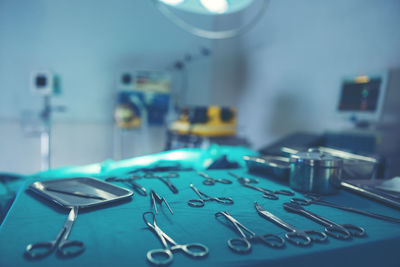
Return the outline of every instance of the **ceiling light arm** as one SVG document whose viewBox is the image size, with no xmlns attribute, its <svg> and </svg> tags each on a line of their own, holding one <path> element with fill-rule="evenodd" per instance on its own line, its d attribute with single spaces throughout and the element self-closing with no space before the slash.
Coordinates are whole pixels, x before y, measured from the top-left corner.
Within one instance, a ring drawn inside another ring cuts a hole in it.
<svg viewBox="0 0 400 267">
<path fill-rule="evenodd" d="M 264 0 L 262 5 L 257 13 L 248 23 L 233 29 L 219 31 L 205 30 L 190 24 L 185 21 L 172 12 L 168 7 L 157 0 L 152 0 L 154 4 L 159 10 L 163 14 L 170 20 L 175 24 L 186 31 L 197 36 L 209 39 L 224 39 L 231 38 L 237 36 L 241 34 L 256 24 L 261 18 L 267 9 L 269 0 Z"/>
</svg>

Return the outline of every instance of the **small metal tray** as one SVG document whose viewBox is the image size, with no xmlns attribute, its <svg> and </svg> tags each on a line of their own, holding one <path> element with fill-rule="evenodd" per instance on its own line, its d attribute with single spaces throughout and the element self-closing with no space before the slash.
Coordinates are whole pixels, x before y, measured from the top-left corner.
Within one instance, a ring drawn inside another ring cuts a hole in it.
<svg viewBox="0 0 400 267">
<path fill-rule="evenodd" d="M 84 208 L 91 207 L 121 200 L 131 197 L 134 193 L 127 189 L 90 177 L 77 177 L 75 178 L 69 178 L 45 181 L 35 182 L 30 185 L 29 189 L 34 192 L 49 200 L 67 208 L 74 207 Z"/>
<path fill-rule="evenodd" d="M 275 178 L 282 181 L 288 181 L 290 176 L 290 167 L 289 158 L 276 156 L 269 156 L 264 156 L 259 157 L 247 156 L 242 157 L 245 161 L 249 172 L 260 174 L 264 176 L 271 177 Z"/>
</svg>

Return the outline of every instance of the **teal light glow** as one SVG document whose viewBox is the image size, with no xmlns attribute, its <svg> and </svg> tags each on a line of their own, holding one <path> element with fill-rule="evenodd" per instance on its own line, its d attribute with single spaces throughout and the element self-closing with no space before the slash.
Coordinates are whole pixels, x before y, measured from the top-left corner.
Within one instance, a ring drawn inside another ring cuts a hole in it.
<svg viewBox="0 0 400 267">
<path fill-rule="evenodd" d="M 189 12 L 203 14 L 220 14 L 233 13 L 244 9 L 250 5 L 254 0 L 158 0 L 167 5 L 173 6 L 175 8 L 183 10 Z"/>
</svg>

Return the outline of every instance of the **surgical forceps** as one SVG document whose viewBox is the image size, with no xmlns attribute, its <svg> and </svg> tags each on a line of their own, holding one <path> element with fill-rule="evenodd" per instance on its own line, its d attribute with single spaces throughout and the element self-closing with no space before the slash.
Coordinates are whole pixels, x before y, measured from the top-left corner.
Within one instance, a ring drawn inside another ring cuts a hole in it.
<svg viewBox="0 0 400 267">
<path fill-rule="evenodd" d="M 78 214 L 78 207 L 76 206 L 70 209 L 70 211 L 67 219 L 64 225 L 54 241 L 32 243 L 26 246 L 25 254 L 32 259 L 37 259 L 42 258 L 49 255 L 53 250 L 57 248 L 57 253 L 64 257 L 71 257 L 76 256 L 83 252 L 85 249 L 84 243 L 76 240 L 72 241 L 68 241 L 67 239 Z M 76 248 L 71 250 L 67 248 Z"/>
<path fill-rule="evenodd" d="M 170 237 L 164 232 L 160 229 L 156 223 L 155 216 L 153 212 L 145 212 L 142 216 L 144 221 L 149 228 L 155 233 L 160 240 L 164 248 L 165 249 L 155 249 L 147 251 L 147 258 L 152 264 L 159 265 L 165 265 L 171 263 L 173 259 L 173 255 L 172 252 L 176 250 L 182 250 L 185 254 L 194 258 L 198 258 L 205 257 L 208 253 L 208 248 L 202 244 L 198 243 L 178 244 Z M 146 219 L 146 214 L 152 214 L 153 225 Z M 164 260 L 156 260 L 161 257 L 167 258 Z M 172 244 L 172 246 L 168 246 L 168 242 Z"/>
<path fill-rule="evenodd" d="M 232 184 L 232 181 L 227 179 L 216 179 L 211 177 L 205 173 L 203 172 L 198 172 L 199 175 L 206 179 L 207 180 L 203 180 L 203 184 L 206 185 L 210 185 L 210 186 L 215 184 L 216 182 L 224 184 Z"/>
<path fill-rule="evenodd" d="M 175 194 L 179 193 L 178 192 L 178 190 L 169 180 L 169 178 L 175 178 L 179 177 L 179 174 L 177 173 L 170 173 L 164 176 L 157 175 L 151 172 L 146 172 L 143 176 L 143 178 L 156 178 L 163 182 L 166 186 L 167 185 L 170 190 Z M 166 178 L 166 180 L 163 179 Z"/>
<path fill-rule="evenodd" d="M 255 207 L 259 215 L 264 218 L 276 224 L 284 229 L 288 231 L 285 235 L 286 239 L 293 244 L 299 246 L 306 246 L 311 245 L 312 242 L 316 242 L 321 243 L 327 240 L 327 236 L 325 233 L 314 230 L 301 230 L 296 228 L 269 212 L 265 210 L 262 206 L 255 202 Z"/>
<path fill-rule="evenodd" d="M 202 207 L 204 206 L 206 201 L 215 201 L 219 203 L 224 204 L 230 205 L 234 204 L 234 201 L 229 197 L 213 197 L 209 196 L 204 193 L 200 192 L 193 184 L 190 184 L 190 186 L 200 198 L 198 199 L 193 199 L 188 201 L 188 205 L 192 207 Z"/>
<path fill-rule="evenodd" d="M 106 181 L 109 182 L 114 182 L 112 181 L 119 182 L 123 182 L 129 184 L 130 187 L 139 194 L 143 196 L 147 196 L 147 192 L 145 188 L 133 180 L 138 179 L 142 177 L 134 175 L 129 178 L 122 178 L 112 177 L 106 178 Z"/>
<path fill-rule="evenodd" d="M 360 214 L 361 215 L 367 216 L 378 219 L 382 220 L 396 223 L 400 223 L 400 219 L 395 218 L 378 214 L 361 210 L 355 208 L 343 206 L 333 203 L 322 200 L 319 196 L 315 195 L 307 194 L 305 196 L 309 198 L 307 201 L 307 199 L 293 198 L 291 200 L 292 203 L 295 203 L 303 206 L 307 206 L 313 204 L 319 205 L 326 206 L 342 210 Z"/>
<path fill-rule="evenodd" d="M 366 235 L 365 230 L 361 227 L 350 224 L 338 224 L 323 217 L 304 209 L 302 206 L 295 203 L 284 203 L 283 205 L 284 209 L 290 212 L 299 214 L 316 222 L 324 226 L 325 226 L 325 233 L 332 237 L 337 239 L 346 240 L 351 239 L 352 236 L 357 237 L 362 237 Z"/>
<path fill-rule="evenodd" d="M 215 212 L 215 217 L 223 216 L 232 223 L 237 231 L 241 236 L 241 238 L 233 238 L 227 241 L 228 247 L 235 252 L 240 253 L 247 253 L 251 251 L 251 241 L 257 242 L 261 242 L 263 244 L 273 248 L 280 248 L 284 247 L 285 243 L 284 239 L 274 234 L 265 234 L 261 236 L 256 235 L 255 233 L 240 223 L 232 216 L 227 212 Z"/>
<path fill-rule="evenodd" d="M 278 194 L 289 196 L 294 196 L 294 192 L 287 190 L 282 190 L 274 191 L 267 189 L 251 185 L 251 183 L 257 183 L 259 182 L 255 179 L 251 179 L 240 176 L 231 172 L 228 172 L 228 174 L 236 178 L 240 184 L 244 186 L 255 190 L 263 193 L 263 197 L 272 200 L 277 200 L 279 199 L 277 195 Z"/>
<path fill-rule="evenodd" d="M 170 207 L 168 203 L 165 199 L 164 197 L 161 197 L 156 193 L 152 190 L 151 189 L 150 197 L 151 205 L 154 207 L 156 215 L 158 213 L 157 211 L 157 207 L 156 205 L 157 203 L 161 205 L 162 203 L 163 202 L 164 202 L 171 213 L 172 215 L 173 213 L 173 212 Z"/>
</svg>

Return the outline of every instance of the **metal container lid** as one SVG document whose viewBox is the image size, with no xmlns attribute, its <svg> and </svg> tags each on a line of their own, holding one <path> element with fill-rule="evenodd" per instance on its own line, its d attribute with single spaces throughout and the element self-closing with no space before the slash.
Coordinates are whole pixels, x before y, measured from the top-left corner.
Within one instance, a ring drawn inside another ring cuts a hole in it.
<svg viewBox="0 0 400 267">
<path fill-rule="evenodd" d="M 298 163 L 305 164 L 311 166 L 320 166 L 324 167 L 331 168 L 341 167 L 343 164 L 343 160 L 332 156 L 328 154 L 315 151 L 311 152 L 299 152 L 293 155 L 291 155 L 290 161 L 291 163 L 300 164 Z"/>
</svg>

